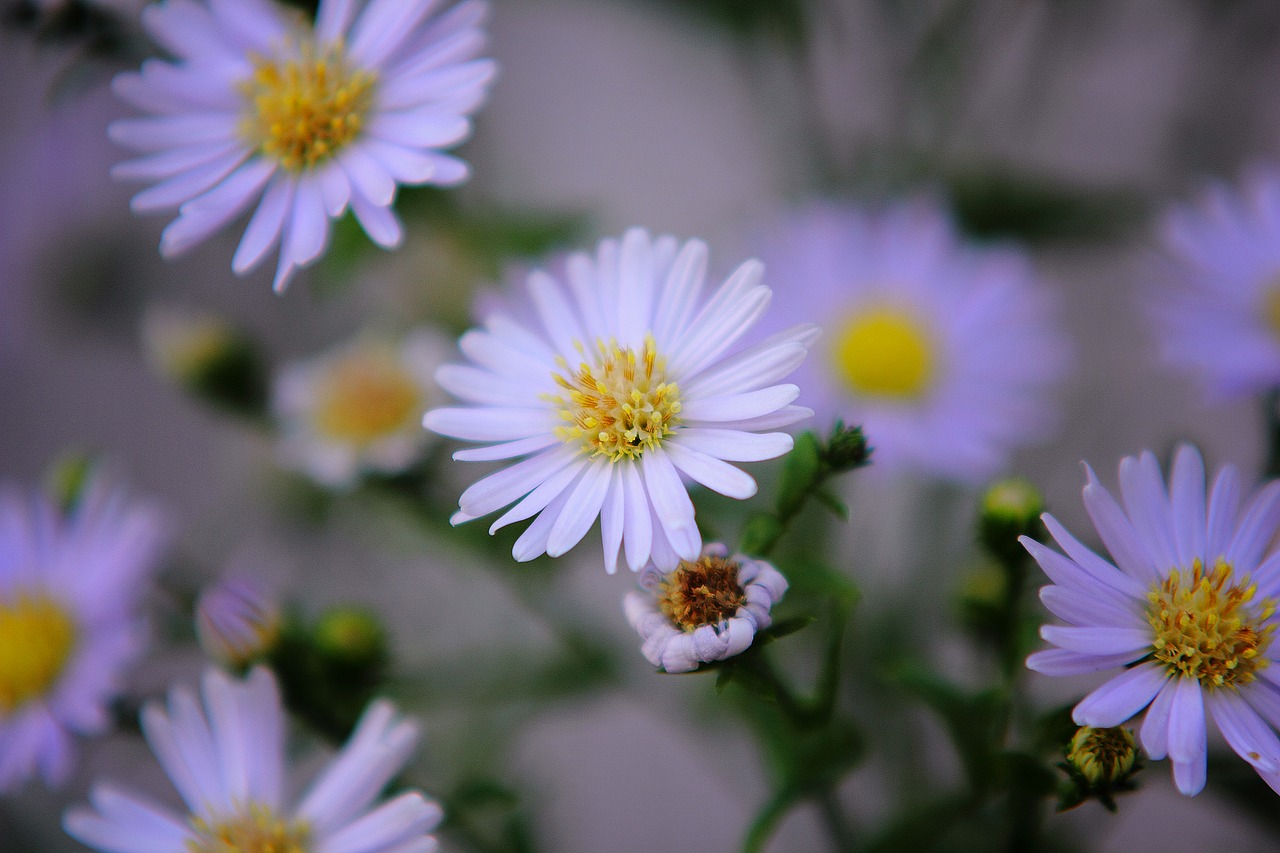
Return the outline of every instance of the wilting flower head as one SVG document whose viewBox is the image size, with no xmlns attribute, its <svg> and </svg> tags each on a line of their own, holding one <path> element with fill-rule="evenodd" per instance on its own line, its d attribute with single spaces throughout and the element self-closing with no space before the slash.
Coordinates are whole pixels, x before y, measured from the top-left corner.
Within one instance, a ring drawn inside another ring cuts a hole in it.
<svg viewBox="0 0 1280 853">
<path fill-rule="evenodd" d="M 1211 395 L 1222 397 L 1268 391 L 1280 388 L 1280 219 L 1274 214 L 1280 204 L 1280 173 L 1269 171 L 1254 173 L 1238 191 L 1218 182 L 1206 188 L 1196 205 L 1175 205 L 1164 215 L 1160 230 L 1163 253 L 1152 263 L 1152 286 L 1148 288 L 1148 301 L 1157 326 L 1162 353 L 1169 365 L 1199 373 Z"/>
<path fill-rule="evenodd" d="M 67 832 L 84 844 L 107 853 L 148 853 L 160 850 L 188 853 L 218 853 L 258 851 L 337 853 L 432 853 L 438 846 L 430 832 L 442 818 L 439 806 L 414 790 L 377 804 L 381 791 L 408 761 L 416 746 L 418 731 L 413 723 L 398 718 L 390 702 L 376 701 L 365 711 L 349 741 L 294 805 L 286 798 L 285 719 L 276 683 L 269 670 L 257 668 L 242 682 L 211 668 L 203 677 L 203 704 L 190 690 L 178 686 L 170 692 L 167 711 L 155 702 L 143 710 L 142 724 L 148 743 L 189 809 L 187 815 L 108 784 L 97 784 L 90 793 L 91 808 L 70 809 L 63 820 Z"/>
<path fill-rule="evenodd" d="M 109 726 L 108 704 L 122 690 L 124 673 L 145 649 L 145 629 L 137 607 L 156 565 L 161 536 L 159 520 L 153 510 L 133 504 L 99 479 L 90 483 L 69 513 L 62 513 L 42 496 L 24 496 L 12 491 L 0 491 L 0 791 L 11 790 L 38 773 L 49 786 L 63 782 L 71 768 L 74 754 L 73 736 L 99 734 Z"/>
<path fill-rule="evenodd" d="M 306 472 L 322 484 L 341 487 L 350 485 L 363 472 L 399 473 L 416 461 L 428 437 L 420 427 L 424 411 L 442 397 L 433 374 L 453 349 L 440 335 L 422 328 L 397 344 L 381 338 L 363 337 L 312 360 L 287 366 L 278 376 L 273 391 L 273 406 L 282 431 L 281 454 L 284 463 Z"/>
<path fill-rule="evenodd" d="M 297 268 L 312 263 L 325 252 L 331 221 L 349 208 L 375 243 L 390 248 L 400 244 L 403 229 L 391 208 L 398 184 L 454 186 L 468 178 L 467 165 L 442 151 L 462 141 L 470 132 L 469 116 L 483 101 L 496 64 L 477 57 L 484 45 L 485 2 L 466 0 L 435 16 L 433 0 L 370 0 L 358 14 L 354 0 L 321 0 L 314 26 L 270 0 L 167 0 L 144 10 L 145 29 L 175 60 L 148 59 L 139 72 L 118 75 L 113 86 L 122 98 L 155 116 L 115 121 L 108 130 L 113 140 L 144 155 L 116 166 L 114 176 L 155 183 L 134 197 L 132 207 L 137 213 L 178 209 L 178 217 L 163 231 L 161 254 L 175 257 L 201 242 L 257 203 L 231 266 L 238 275 L 251 270 L 278 244 L 280 249 L 274 287 L 281 291 Z"/>
<path fill-rule="evenodd" d="M 268 653 L 275 646 L 280 634 L 282 619 L 279 603 L 265 585 L 250 575 L 238 572 L 229 572 L 201 592 L 196 607 L 196 628 L 201 645 L 212 658 L 234 667 L 244 666 Z"/>
<path fill-rule="evenodd" d="M 642 652 L 651 663 L 670 673 L 689 672 L 703 663 L 734 657 L 750 646 L 756 633 L 772 624 L 771 607 L 783 596 L 789 584 L 770 563 L 737 555 L 730 557 L 724 544 L 707 544 L 698 560 L 682 562 L 672 572 L 647 571 L 641 581 L 646 591 L 628 593 L 624 600 L 625 615 L 643 639 Z"/>
<path fill-rule="evenodd" d="M 1022 542 L 1054 583 L 1040 590 L 1045 607 L 1069 624 L 1044 626 L 1040 634 L 1056 648 L 1034 653 L 1026 662 L 1031 669 L 1050 675 L 1072 675 L 1114 669 L 1121 671 L 1082 700 L 1073 711 L 1076 724 L 1098 728 L 1116 727 L 1146 708 L 1140 734 L 1143 749 L 1154 759 L 1170 757 L 1178 790 L 1192 796 L 1204 787 L 1206 770 L 1206 713 L 1213 718 L 1229 745 L 1280 791 L 1280 739 L 1273 728 L 1280 725 L 1280 667 L 1275 666 L 1276 597 L 1280 592 L 1280 551 L 1263 558 L 1280 525 L 1280 482 L 1273 482 L 1243 503 L 1238 471 L 1226 465 L 1217 476 L 1207 499 L 1203 461 L 1195 449 L 1183 445 L 1177 452 L 1167 489 L 1153 454 L 1123 458 L 1120 468 L 1121 505 L 1099 482 L 1090 468 L 1083 495 L 1085 506 L 1112 559 L 1107 561 L 1083 545 L 1048 514 L 1042 518 L 1063 554 L 1024 537 Z"/>
<path fill-rule="evenodd" d="M 697 557 L 702 543 L 682 475 L 730 497 L 747 498 L 756 492 L 755 480 L 729 463 L 778 457 L 792 448 L 792 438 L 775 430 L 808 416 L 811 411 L 791 405 L 799 390 L 792 384 L 776 384 L 800 363 L 818 330 L 811 325 L 794 327 L 750 348 L 734 346 L 759 319 L 771 298 L 759 262 L 746 261 L 714 293 L 704 297 L 706 246 L 696 239 L 683 244 L 633 228 L 621 240 L 602 240 L 594 258 L 581 253 L 568 258 L 566 282 L 537 271 L 528 277 L 529 317 L 498 311 L 461 338 L 460 347 L 473 365 L 446 365 L 436 374 L 441 385 L 470 406 L 429 411 L 424 425 L 441 434 L 487 445 L 456 453 L 454 459 L 486 461 L 528 457 L 480 480 L 462 494 L 454 524 L 483 516 L 516 502 L 490 529 L 538 516 L 515 543 L 516 560 L 566 553 L 601 517 L 606 569 L 615 571 L 620 546 L 632 571 L 652 561 L 663 570 Z"/>
<path fill-rule="evenodd" d="M 1004 466 L 1011 450 L 1041 436 L 1053 419 L 1049 388 L 1064 372 L 1067 346 L 1055 318 L 1054 301 L 1038 284 L 1025 254 L 1012 247 L 980 247 L 965 243 L 939 200 L 922 197 L 873 210 L 850 205 L 816 204 L 778 221 L 761 242 L 761 254 L 781 299 L 770 324 L 815 321 L 824 329 L 817 355 L 804 365 L 796 380 L 804 390 L 800 401 L 814 407 L 819 425 L 838 419 L 862 425 L 875 448 L 875 470 L 912 470 L 973 483 L 987 478 Z"/>
</svg>

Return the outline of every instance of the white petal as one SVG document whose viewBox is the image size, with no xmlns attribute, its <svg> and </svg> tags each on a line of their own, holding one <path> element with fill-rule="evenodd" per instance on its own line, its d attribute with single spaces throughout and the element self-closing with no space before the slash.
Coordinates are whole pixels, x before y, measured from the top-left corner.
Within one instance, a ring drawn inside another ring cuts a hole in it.
<svg viewBox="0 0 1280 853">
<path fill-rule="evenodd" d="M 1120 725 L 1147 706 L 1170 678 L 1167 669 L 1163 664 L 1147 663 L 1128 670 L 1110 680 L 1092 692 L 1075 707 L 1072 716 L 1078 725 L 1107 728 Z"/>
<path fill-rule="evenodd" d="M 772 433 L 758 434 L 726 429 L 689 427 L 680 429 L 672 436 L 671 441 L 693 450 L 730 462 L 753 462 L 776 458 L 789 452 L 795 444 L 793 438 L 788 433 Z"/>
<path fill-rule="evenodd" d="M 757 492 L 757 485 L 752 477 L 739 469 L 714 457 L 684 447 L 677 443 L 671 441 L 664 448 L 676 468 L 697 482 L 725 496 L 741 500 L 752 497 Z"/>
<path fill-rule="evenodd" d="M 565 553 L 582 539 L 598 517 L 612 478 L 613 463 L 600 457 L 587 465 L 582 480 L 578 483 L 552 528 L 547 541 L 547 555 L 557 557 Z"/>
<path fill-rule="evenodd" d="M 277 242 L 288 212 L 292 204 L 296 182 L 286 173 L 280 172 L 272 179 L 248 225 L 232 261 L 232 270 L 239 276 L 254 268 Z"/>
</svg>

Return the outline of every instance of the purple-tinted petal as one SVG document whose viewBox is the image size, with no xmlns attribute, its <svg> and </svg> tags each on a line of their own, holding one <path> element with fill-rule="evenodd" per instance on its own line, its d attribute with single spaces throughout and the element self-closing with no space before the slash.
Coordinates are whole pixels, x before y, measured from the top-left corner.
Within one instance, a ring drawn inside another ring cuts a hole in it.
<svg viewBox="0 0 1280 853">
<path fill-rule="evenodd" d="M 1128 670 L 1110 680 L 1095 690 L 1078 703 L 1073 712 L 1074 721 L 1080 725 L 1096 727 L 1110 727 L 1117 726 L 1129 719 L 1149 704 L 1169 678 L 1167 669 L 1161 664 L 1147 663 Z"/>
</svg>

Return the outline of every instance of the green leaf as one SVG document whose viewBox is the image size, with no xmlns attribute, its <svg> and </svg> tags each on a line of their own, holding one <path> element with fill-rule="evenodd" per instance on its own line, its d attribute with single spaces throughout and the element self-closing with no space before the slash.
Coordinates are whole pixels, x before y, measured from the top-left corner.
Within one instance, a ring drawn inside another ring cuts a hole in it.
<svg viewBox="0 0 1280 853">
<path fill-rule="evenodd" d="M 797 512 L 810 493 L 819 478 L 822 466 L 820 444 L 812 432 L 805 432 L 796 438 L 794 448 L 786 457 L 778 487 L 776 502 L 777 514 L 785 520 Z"/>
<path fill-rule="evenodd" d="M 987 238 L 1012 238 L 1029 241 L 1064 239 L 1103 238 L 1113 236 L 1142 220 L 1143 206 L 1137 194 L 1116 190 L 1100 190 L 1054 182 L 1045 178 L 1015 174 L 996 168 L 979 168 L 951 175 L 949 182 L 955 212 L 962 228 L 975 236 Z"/>
<path fill-rule="evenodd" d="M 783 527 L 777 518 L 772 514 L 762 513 L 751 518 L 746 525 L 740 538 L 739 549 L 742 553 L 749 555 L 760 556 L 768 554 L 783 532 Z"/>
</svg>

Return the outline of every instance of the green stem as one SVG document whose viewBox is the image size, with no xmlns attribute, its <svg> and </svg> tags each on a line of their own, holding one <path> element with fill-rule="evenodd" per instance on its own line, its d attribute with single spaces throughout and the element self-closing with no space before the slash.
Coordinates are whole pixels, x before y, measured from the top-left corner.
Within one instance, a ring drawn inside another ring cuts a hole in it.
<svg viewBox="0 0 1280 853">
<path fill-rule="evenodd" d="M 787 787 L 776 793 L 763 807 L 749 828 L 742 849 L 742 853 L 760 853 L 776 829 L 781 820 L 790 810 L 797 800 L 797 793 Z"/>
</svg>

